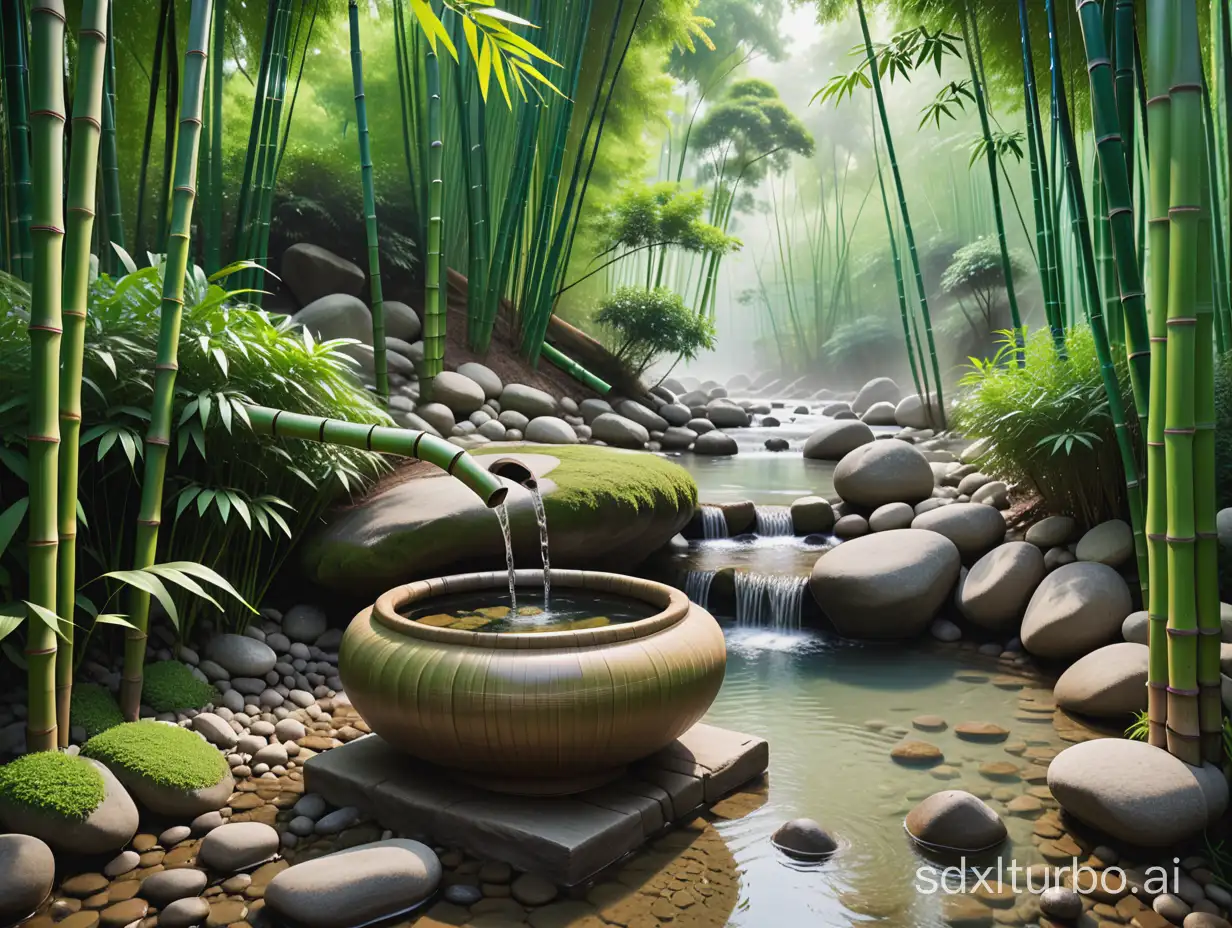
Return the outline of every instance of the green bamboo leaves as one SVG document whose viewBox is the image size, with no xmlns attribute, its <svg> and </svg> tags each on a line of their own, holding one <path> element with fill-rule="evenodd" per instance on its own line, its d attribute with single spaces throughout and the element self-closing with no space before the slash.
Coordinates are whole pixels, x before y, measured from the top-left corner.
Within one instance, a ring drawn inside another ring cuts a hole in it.
<svg viewBox="0 0 1232 928">
<path fill-rule="evenodd" d="M 133 564 L 138 570 L 155 564 L 161 515 L 166 462 L 169 449 L 179 333 L 184 301 L 185 274 L 189 255 L 191 223 L 195 189 L 212 0 L 193 0 L 184 72 L 175 171 L 174 199 L 164 276 L 158 355 L 150 426 L 147 432 L 142 496 Z M 133 596 L 130 612 L 134 628 L 127 631 L 121 692 L 121 707 L 130 721 L 138 718 L 149 613 L 149 593 L 138 590 Z"/>
</svg>

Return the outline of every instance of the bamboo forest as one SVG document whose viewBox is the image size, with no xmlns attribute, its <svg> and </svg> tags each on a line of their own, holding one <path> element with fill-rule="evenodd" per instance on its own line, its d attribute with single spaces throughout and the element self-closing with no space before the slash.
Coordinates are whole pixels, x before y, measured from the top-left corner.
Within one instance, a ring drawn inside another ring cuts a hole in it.
<svg viewBox="0 0 1232 928">
<path fill-rule="evenodd" d="M 1232 928 L 1232 0 L 0 0 L 0 928 Z"/>
</svg>

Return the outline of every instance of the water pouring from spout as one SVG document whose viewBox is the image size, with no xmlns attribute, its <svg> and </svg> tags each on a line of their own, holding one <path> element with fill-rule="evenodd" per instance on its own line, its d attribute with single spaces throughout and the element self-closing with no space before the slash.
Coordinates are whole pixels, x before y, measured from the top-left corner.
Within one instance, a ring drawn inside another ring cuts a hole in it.
<svg viewBox="0 0 1232 928">
<path fill-rule="evenodd" d="M 539 531 L 544 583 L 544 612 L 550 611 L 550 572 L 549 541 L 544 503 L 537 478 L 530 468 L 515 458 L 502 458 L 488 467 L 491 473 L 514 482 L 530 491 Z M 515 571 L 507 507 L 503 505 L 496 508 L 505 544 L 512 612 L 516 613 L 515 590 Z"/>
</svg>

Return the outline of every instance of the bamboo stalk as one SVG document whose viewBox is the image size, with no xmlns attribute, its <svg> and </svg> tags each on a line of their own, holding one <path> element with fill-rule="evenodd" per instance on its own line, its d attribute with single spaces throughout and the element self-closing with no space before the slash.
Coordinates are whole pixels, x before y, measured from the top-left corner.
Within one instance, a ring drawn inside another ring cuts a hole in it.
<svg viewBox="0 0 1232 928">
<path fill-rule="evenodd" d="M 58 417 L 61 328 L 61 276 L 64 232 L 63 165 L 65 110 L 64 94 L 65 14 L 62 0 L 36 0 L 31 10 L 31 65 L 33 72 L 30 84 L 31 159 L 33 203 L 30 230 L 33 264 L 29 329 L 31 356 L 28 450 L 29 521 L 28 558 L 30 602 L 55 614 L 58 551 L 57 498 L 60 434 Z M 32 614 L 27 621 L 26 655 L 28 686 L 27 748 L 32 751 L 54 750 L 58 743 L 55 698 L 57 631 Z"/>
<path fill-rule="evenodd" d="M 171 0 L 161 0 L 150 78 L 150 90 L 148 99 L 138 184 L 134 242 L 139 250 L 145 242 L 144 231 L 145 206 L 150 155 L 161 78 L 164 46 L 164 38 L 171 7 Z"/>
<path fill-rule="evenodd" d="M 107 211 L 105 224 L 107 240 L 99 252 L 101 266 L 114 272 L 119 265 L 118 256 L 110 246 L 111 242 L 124 248 L 126 240 L 123 219 L 122 198 L 117 147 L 114 48 L 115 41 L 112 26 L 114 16 L 113 7 L 108 2 L 107 40 L 107 57 L 105 73 L 105 90 L 102 102 L 102 121 L 101 154 L 104 195 Z"/>
<path fill-rule="evenodd" d="M 348 11 L 353 88 L 356 113 L 356 122 L 365 215 L 365 226 L 369 264 L 369 281 L 371 292 L 372 331 L 376 388 L 378 396 L 383 402 L 388 402 L 389 390 L 383 299 L 379 255 L 379 245 L 372 163 L 363 76 L 362 52 L 360 38 L 357 0 L 350 0 Z"/>
<path fill-rule="evenodd" d="M 265 110 L 276 25 L 279 21 L 278 13 L 278 0 L 268 0 L 260 61 L 254 92 L 253 108 L 242 176 L 237 202 L 236 221 L 232 242 L 233 258 L 252 257 L 251 253 L 244 253 L 250 242 L 250 232 L 254 173 L 263 130 L 268 116 Z M 247 274 L 242 283 L 247 286 Z"/>
<path fill-rule="evenodd" d="M 275 56 L 271 73 L 273 94 L 267 103 L 268 117 L 261 161 L 264 170 L 260 172 L 259 203 L 252 238 L 253 245 L 250 254 L 262 268 L 268 268 L 270 264 L 268 249 L 273 197 L 276 179 L 278 143 L 290 61 L 291 28 L 290 23 L 292 13 L 291 0 L 280 0 L 279 15 L 282 24 L 280 32 L 276 32 Z M 260 280 L 260 271 L 254 269 L 250 272 L 254 287 Z M 254 294 L 256 305 L 261 305 L 263 293 Z"/>
<path fill-rule="evenodd" d="M 427 111 L 428 146 L 427 163 L 428 189 L 427 228 L 427 263 L 425 269 L 425 306 L 422 335 L 424 355 L 420 365 L 419 378 L 422 399 L 430 400 L 435 376 L 442 372 L 445 347 L 447 314 L 444 273 L 443 234 L 444 194 L 440 62 L 437 50 L 434 46 L 429 48 L 425 61 L 426 86 L 428 98 Z"/>
<path fill-rule="evenodd" d="M 109 15 L 109 0 L 83 0 L 77 46 L 76 79 L 73 108 L 73 140 L 69 161 L 67 226 L 64 244 L 63 335 L 60 362 L 59 418 L 62 447 L 59 461 L 57 610 L 62 619 L 63 637 L 56 658 L 58 740 L 61 747 L 68 745 L 74 657 L 73 619 L 75 615 L 77 510 L 82 377 L 90 269 L 90 249 L 94 220 Z"/>
<path fill-rule="evenodd" d="M 223 179 L 223 97 L 226 18 L 226 0 L 215 0 L 213 45 L 210 84 L 211 97 L 210 112 L 209 169 L 209 185 L 212 195 L 207 201 L 208 219 L 208 233 L 205 250 L 205 270 L 210 274 L 222 268 Z"/>
<path fill-rule="evenodd" d="M 25 13 L 20 3 L 7 4 L 3 34 L 4 42 L 4 111 L 12 179 L 12 196 L 10 230 L 13 253 L 13 266 L 15 275 L 28 282 L 33 271 L 32 262 L 30 224 L 32 220 L 31 146 L 29 114 L 30 101 L 27 88 L 26 72 L 27 52 L 24 30 Z"/>
<path fill-rule="evenodd" d="M 166 464 L 171 436 L 171 420 L 177 365 L 177 347 L 183 308 L 185 275 L 190 245 L 190 231 L 196 184 L 197 149 L 200 142 L 204 71 L 208 60 L 208 30 L 213 0 L 193 0 L 185 61 L 175 173 L 174 200 L 164 273 L 159 339 L 150 425 L 146 436 L 141 501 L 134 554 L 134 567 L 140 570 L 156 563 Z M 127 720 L 135 720 L 139 713 L 149 613 L 149 594 L 133 588 L 131 592 L 130 620 L 135 627 L 126 633 L 120 704 Z"/>
</svg>

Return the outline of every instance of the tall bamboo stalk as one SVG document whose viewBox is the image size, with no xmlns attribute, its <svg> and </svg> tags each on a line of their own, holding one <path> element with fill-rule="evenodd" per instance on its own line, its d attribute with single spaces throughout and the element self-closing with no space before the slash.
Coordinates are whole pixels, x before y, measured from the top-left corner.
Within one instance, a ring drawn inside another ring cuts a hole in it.
<svg viewBox="0 0 1232 928">
<path fill-rule="evenodd" d="M 276 29 L 279 21 L 278 13 L 278 0 L 268 0 L 262 46 L 256 83 L 254 87 L 254 100 L 243 170 L 237 203 L 235 228 L 232 240 L 235 257 L 252 257 L 252 253 L 243 254 L 250 240 L 253 189 L 257 158 L 262 136 L 268 115 L 265 110 Z M 241 281 L 247 286 L 248 277 Z"/>
<path fill-rule="evenodd" d="M 78 469 L 83 360 L 89 284 L 91 239 L 94 223 L 109 12 L 109 0 L 83 0 L 77 47 L 76 78 L 73 106 L 73 138 L 69 161 L 67 226 L 64 244 L 63 336 L 60 361 L 59 420 L 63 446 L 60 453 L 58 496 L 59 545 L 56 605 L 62 620 L 63 638 L 56 657 L 57 709 L 59 744 L 63 748 L 68 742 L 74 658 L 73 620 L 75 611 Z"/>
<path fill-rule="evenodd" d="M 1146 124 L 1149 131 L 1148 246 L 1147 303 L 1150 315 L 1151 384 L 1149 417 L 1146 437 L 1147 491 L 1146 527 L 1149 565 L 1149 592 L 1147 603 L 1149 622 L 1148 704 L 1149 742 L 1156 747 L 1167 748 L 1168 637 L 1167 632 L 1169 589 L 1168 560 L 1166 543 L 1168 510 L 1165 440 L 1165 407 L 1167 392 L 1168 347 L 1167 330 L 1170 227 L 1169 204 L 1171 165 L 1171 107 L 1170 86 L 1174 48 L 1172 10 L 1173 0 L 1150 0 L 1147 15 L 1150 32 L 1148 44 Z"/>
<path fill-rule="evenodd" d="M 1038 129 L 1039 114 L 1034 95 L 1034 66 L 1030 44 L 1026 0 L 1018 0 L 1018 8 L 1023 65 L 1024 110 L 1027 123 L 1028 158 L 1031 181 L 1036 243 L 1042 289 L 1045 302 L 1045 315 L 1055 342 L 1062 324 L 1059 318 L 1059 306 L 1056 294 L 1055 273 L 1050 235 L 1049 210 L 1045 207 L 1046 199 L 1043 182 L 1048 172 L 1040 168 L 1044 155 Z"/>
<path fill-rule="evenodd" d="M 223 264 L 222 253 L 223 191 L 223 99 L 226 19 L 226 0 L 215 0 L 213 45 L 210 82 L 211 100 L 210 124 L 211 134 L 208 145 L 210 174 L 209 185 L 212 195 L 207 203 L 208 219 L 206 224 L 208 231 L 205 250 L 205 268 L 208 274 L 219 270 Z"/>
<path fill-rule="evenodd" d="M 4 104 L 13 201 L 10 205 L 10 233 L 14 275 L 28 281 L 32 272 L 32 263 L 30 227 L 32 212 L 29 105 L 26 70 L 28 53 L 25 36 L 25 15 L 22 3 L 14 2 L 5 5 L 8 15 L 3 29 L 4 49 Z"/>
<path fill-rule="evenodd" d="M 862 0 L 855 0 L 866 54 L 869 63 L 869 72 L 890 165 L 909 254 L 915 278 L 918 297 L 931 359 L 937 398 L 937 410 L 941 427 L 945 428 L 946 418 L 942 381 L 928 305 L 927 292 L 923 279 L 921 265 L 912 228 L 901 175 L 896 156 L 881 84 L 876 56 Z"/>
<path fill-rule="evenodd" d="M 195 192 L 198 147 L 200 139 L 204 73 L 208 58 L 208 30 L 213 0 L 193 0 L 184 70 L 175 172 L 174 200 L 166 256 L 154 390 L 149 429 L 146 436 L 141 501 L 134 554 L 136 569 L 152 566 L 156 561 L 165 471 L 171 435 L 178 343 L 183 306 L 185 273 L 190 249 L 190 231 Z M 133 588 L 129 616 L 134 628 L 126 632 L 121 698 L 121 707 L 127 719 L 135 720 L 139 713 L 149 613 L 149 594 Z"/>
<path fill-rule="evenodd" d="M 423 325 L 424 356 L 420 365 L 419 376 L 422 397 L 429 400 L 435 376 L 442 372 L 445 348 L 447 311 L 445 293 L 443 242 L 444 181 L 443 176 L 443 150 L 440 61 L 436 46 L 432 44 L 425 59 L 428 137 L 427 170 L 428 191 L 427 210 L 427 263 L 425 269 L 425 307 Z"/>
<path fill-rule="evenodd" d="M 108 2 L 107 45 L 107 58 L 105 72 L 105 90 L 103 98 L 101 147 L 102 175 L 107 214 L 105 218 L 106 239 L 105 246 L 114 243 L 123 248 L 126 242 L 123 220 L 115 111 L 116 104 L 114 51 L 115 41 L 112 25 L 114 14 L 112 6 Z M 111 247 L 102 247 L 99 252 L 101 268 L 114 271 L 119 265 L 118 256 Z"/>
<path fill-rule="evenodd" d="M 388 401 L 389 389 L 383 299 L 379 255 L 379 246 L 372 163 L 363 76 L 362 52 L 360 38 L 357 0 L 350 0 L 348 9 L 353 89 L 356 112 L 356 124 L 362 183 L 371 296 L 372 331 L 376 388 L 381 401 Z"/>
<path fill-rule="evenodd" d="M 64 90 L 65 17 L 63 0 L 36 0 L 31 10 L 31 74 L 30 89 L 32 212 L 30 230 L 33 264 L 29 329 L 31 352 L 28 449 L 29 521 L 28 553 L 29 601 L 55 615 L 58 549 L 57 496 L 60 434 L 58 417 L 61 328 L 61 277 L 64 231 L 63 164 L 65 113 Z M 26 655 L 28 684 L 27 748 L 32 751 L 54 750 L 58 744 L 55 697 L 57 630 L 32 614 L 27 623 Z"/>
<path fill-rule="evenodd" d="M 161 0 L 152 61 L 147 109 L 138 182 L 134 241 L 139 250 L 145 242 L 144 233 L 145 209 L 151 146 L 152 142 L 164 56 L 165 34 L 172 7 L 171 0 Z"/>
</svg>

